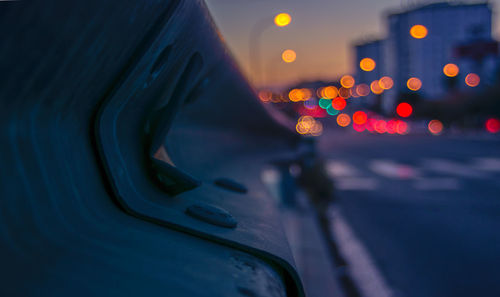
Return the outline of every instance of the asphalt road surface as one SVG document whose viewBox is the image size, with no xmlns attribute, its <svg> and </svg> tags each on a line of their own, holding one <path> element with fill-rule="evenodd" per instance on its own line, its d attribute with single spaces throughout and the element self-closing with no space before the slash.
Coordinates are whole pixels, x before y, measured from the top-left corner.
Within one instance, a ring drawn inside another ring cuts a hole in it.
<svg viewBox="0 0 500 297">
<path fill-rule="evenodd" d="M 322 136 L 319 147 L 328 159 L 328 171 L 335 180 L 337 188 L 339 211 L 373 260 L 374 264 L 394 296 L 436 297 L 451 296 L 500 296 L 500 137 L 492 135 L 393 136 L 389 135 L 341 134 L 336 133 Z"/>
</svg>

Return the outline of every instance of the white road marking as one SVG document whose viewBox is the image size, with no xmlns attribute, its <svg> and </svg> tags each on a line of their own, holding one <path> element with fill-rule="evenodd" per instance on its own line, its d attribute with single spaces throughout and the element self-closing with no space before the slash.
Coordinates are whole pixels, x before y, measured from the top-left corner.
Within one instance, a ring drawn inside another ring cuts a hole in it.
<svg viewBox="0 0 500 297">
<path fill-rule="evenodd" d="M 344 161 L 333 160 L 329 160 L 327 163 L 327 171 L 330 176 L 335 178 L 338 177 L 351 177 L 355 176 L 359 174 L 358 170 L 353 166 Z"/>
<path fill-rule="evenodd" d="M 373 178 L 353 177 L 342 177 L 334 179 L 336 189 L 345 191 L 349 190 L 362 191 L 370 190 L 374 190 L 378 189 L 379 184 L 377 180 Z"/>
<path fill-rule="evenodd" d="M 413 183 L 413 187 L 418 190 L 426 191 L 439 190 L 460 190 L 461 186 L 459 180 L 455 178 L 445 177 L 436 177 L 432 178 L 420 178 Z"/>
<path fill-rule="evenodd" d="M 482 157 L 484 158 L 476 158 L 473 160 L 473 164 L 474 168 L 479 170 L 493 172 L 497 171 L 500 172 L 500 158 Z"/>
<path fill-rule="evenodd" d="M 379 160 L 375 159 L 370 162 L 369 167 L 375 173 L 388 178 L 395 179 L 402 179 L 400 180 L 409 179 L 417 178 L 420 174 L 418 170 L 409 165 L 401 164 L 395 162 L 390 160 Z"/>
<path fill-rule="evenodd" d="M 487 176 L 483 172 L 477 171 L 474 167 L 453 161 L 442 159 L 424 159 L 422 163 L 423 167 L 426 169 L 432 170 L 437 172 L 449 174 L 457 176 L 472 178 L 484 178 Z"/>
<path fill-rule="evenodd" d="M 390 297 L 394 295 L 392 290 L 387 284 L 383 276 L 377 267 L 368 251 L 357 237 L 340 212 L 336 209 L 332 208 L 329 213 L 332 235 L 338 246 L 341 254 L 348 264 L 347 270 L 350 276 L 356 284 L 360 291 L 362 297 Z"/>
</svg>

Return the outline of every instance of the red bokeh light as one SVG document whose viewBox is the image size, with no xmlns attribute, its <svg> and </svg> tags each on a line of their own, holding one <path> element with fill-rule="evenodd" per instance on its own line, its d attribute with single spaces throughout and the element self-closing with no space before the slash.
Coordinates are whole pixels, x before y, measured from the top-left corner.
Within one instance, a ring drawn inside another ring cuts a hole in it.
<svg viewBox="0 0 500 297">
<path fill-rule="evenodd" d="M 337 110 L 343 110 L 346 106 L 346 101 L 345 99 L 341 97 L 336 97 L 338 98 L 333 99 L 332 103 L 332 107 Z"/>
<path fill-rule="evenodd" d="M 403 102 L 399 104 L 396 109 L 397 114 L 401 117 L 408 117 L 412 114 L 413 110 L 412 106 L 409 104 L 405 102 Z"/>
<path fill-rule="evenodd" d="M 353 121 L 355 124 L 362 125 L 366 123 L 367 121 L 367 115 L 365 112 L 361 111 L 356 111 L 353 115 L 352 117 Z"/>
<path fill-rule="evenodd" d="M 361 124 L 353 123 L 353 129 L 358 132 L 362 132 L 366 129 L 364 124 Z"/>
<path fill-rule="evenodd" d="M 491 133 L 496 133 L 500 132 L 500 120 L 495 118 L 491 118 L 487 120 L 485 126 L 487 131 Z"/>
<path fill-rule="evenodd" d="M 387 132 L 386 125 L 386 121 L 382 120 L 377 120 L 374 125 L 375 131 L 381 134 Z"/>
<path fill-rule="evenodd" d="M 387 133 L 391 134 L 395 134 L 396 132 L 397 124 L 397 120 L 392 119 L 388 121 L 387 121 L 386 125 L 386 129 Z"/>
<path fill-rule="evenodd" d="M 406 122 L 399 120 L 398 119 L 396 126 L 396 133 L 403 135 L 408 133 L 408 124 Z"/>
</svg>

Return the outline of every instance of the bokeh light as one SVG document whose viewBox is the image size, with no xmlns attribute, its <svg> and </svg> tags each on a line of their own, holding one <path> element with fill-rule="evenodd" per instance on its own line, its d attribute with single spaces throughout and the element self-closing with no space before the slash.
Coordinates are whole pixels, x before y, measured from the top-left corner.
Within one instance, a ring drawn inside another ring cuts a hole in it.
<svg viewBox="0 0 500 297">
<path fill-rule="evenodd" d="M 382 120 L 377 120 L 374 125 L 374 128 L 376 132 L 381 134 L 386 133 L 386 121 Z"/>
<path fill-rule="evenodd" d="M 353 129 L 358 132 L 362 132 L 365 131 L 366 128 L 364 124 L 360 125 L 361 124 L 357 124 L 353 122 Z"/>
<path fill-rule="evenodd" d="M 412 114 L 413 110 L 412 106 L 409 104 L 405 102 L 399 103 L 396 109 L 397 114 L 401 117 L 408 117 Z"/>
<path fill-rule="evenodd" d="M 356 91 L 359 96 L 365 96 L 369 95 L 370 91 L 370 87 L 366 84 L 360 84 L 356 86 Z"/>
<path fill-rule="evenodd" d="M 331 101 L 330 99 L 322 98 L 320 98 L 318 103 L 321 108 L 326 109 L 330 106 L 331 106 Z"/>
<path fill-rule="evenodd" d="M 415 77 L 411 77 L 413 78 L 408 79 L 407 84 L 408 89 L 412 90 L 413 91 L 417 91 L 422 87 L 422 83 L 421 80 Z"/>
<path fill-rule="evenodd" d="M 337 124 L 342 127 L 346 127 L 351 123 L 351 119 L 350 116 L 344 113 L 342 113 L 337 116 Z"/>
<path fill-rule="evenodd" d="M 366 113 L 362 111 L 357 111 L 353 114 L 352 118 L 353 122 L 358 125 L 362 125 L 366 123 L 368 118 Z"/>
<path fill-rule="evenodd" d="M 350 75 L 345 75 L 341 78 L 340 82 L 342 86 L 343 87 L 348 89 L 349 88 L 353 87 L 355 83 L 355 79 Z"/>
<path fill-rule="evenodd" d="M 374 81 L 370 84 L 370 88 L 373 93 L 377 95 L 382 94 L 384 90 L 380 87 L 379 82 L 380 81 L 376 80 Z"/>
<path fill-rule="evenodd" d="M 385 90 L 388 90 L 392 88 L 394 84 L 394 83 L 393 79 L 387 76 L 384 76 L 378 80 L 379 87 Z"/>
<path fill-rule="evenodd" d="M 297 133 L 304 135 L 304 134 L 308 134 L 314 136 L 318 136 L 322 134 L 323 130 L 323 126 L 320 122 L 316 120 L 311 116 L 301 116 L 298 120 L 296 125 L 296 129 Z"/>
<path fill-rule="evenodd" d="M 442 133 L 443 129 L 443 125 L 441 121 L 434 119 L 435 120 L 431 120 L 428 124 L 428 128 L 429 132 L 430 132 L 434 135 L 438 135 Z"/>
<path fill-rule="evenodd" d="M 261 90 L 258 94 L 258 96 L 261 101 L 266 103 L 271 101 L 272 99 L 272 95 L 273 95 L 271 91 L 263 90 Z"/>
<path fill-rule="evenodd" d="M 338 97 L 332 100 L 332 107 L 337 110 L 342 110 L 346 107 L 346 103 L 347 104 L 345 99 L 341 97 Z"/>
<path fill-rule="evenodd" d="M 398 119 L 396 126 L 396 133 L 401 134 L 399 135 L 404 135 L 408 134 L 409 130 L 409 127 L 407 123 L 403 121 L 399 120 Z"/>
<path fill-rule="evenodd" d="M 369 58 L 363 58 L 360 62 L 360 67 L 363 71 L 367 71 L 368 72 L 374 70 L 376 66 L 376 62 L 373 59 Z"/>
<path fill-rule="evenodd" d="M 288 49 L 284 51 L 283 50 L 282 56 L 282 60 L 287 63 L 290 63 L 295 61 L 296 59 L 296 52 L 294 50 Z"/>
<path fill-rule="evenodd" d="M 411 27 L 410 31 L 410 35 L 414 38 L 417 39 L 421 39 L 426 37 L 428 33 L 428 31 L 426 27 L 422 25 L 418 24 L 420 25 L 415 25 Z"/>
<path fill-rule="evenodd" d="M 342 87 L 338 90 L 338 95 L 343 98 L 346 99 L 347 99 L 351 96 L 351 92 L 350 89 Z"/>
<path fill-rule="evenodd" d="M 280 13 L 276 15 L 274 19 L 274 23 L 279 27 L 283 27 L 289 25 L 291 21 L 291 16 L 287 13 Z"/>
<path fill-rule="evenodd" d="M 321 89 L 321 97 L 324 98 L 328 99 L 332 99 L 338 96 L 338 91 L 337 87 L 333 86 L 328 86 Z"/>
<path fill-rule="evenodd" d="M 455 64 L 451 63 L 447 64 L 443 67 L 443 72 L 446 76 L 450 77 L 454 77 L 458 75 L 459 71 L 459 67 Z"/>
<path fill-rule="evenodd" d="M 486 130 L 491 133 L 499 133 L 500 131 L 500 120 L 496 118 L 491 118 L 487 120 L 485 124 Z"/>
<path fill-rule="evenodd" d="M 480 82 L 480 76 L 474 73 L 469 73 L 465 78 L 465 83 L 470 87 L 474 87 L 478 86 Z"/>
<path fill-rule="evenodd" d="M 326 110 L 328 114 L 334 116 L 338 114 L 339 112 L 339 110 L 335 109 L 331 104 Z"/>
</svg>

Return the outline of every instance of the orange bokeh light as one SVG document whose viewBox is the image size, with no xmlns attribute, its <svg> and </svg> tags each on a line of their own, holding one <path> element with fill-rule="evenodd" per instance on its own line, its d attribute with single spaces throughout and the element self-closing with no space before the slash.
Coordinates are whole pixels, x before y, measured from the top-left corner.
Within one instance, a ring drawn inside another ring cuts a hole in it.
<svg viewBox="0 0 500 297">
<path fill-rule="evenodd" d="M 450 77 L 454 77 L 458 75 L 459 71 L 459 67 L 455 64 L 451 63 L 447 64 L 443 67 L 443 72 L 446 76 Z"/>
<path fill-rule="evenodd" d="M 352 119 L 355 124 L 362 125 L 366 123 L 368 118 L 366 113 L 362 111 L 357 111 L 353 114 Z"/>
<path fill-rule="evenodd" d="M 348 89 L 349 88 L 353 87 L 355 83 L 355 79 L 350 75 L 345 75 L 341 78 L 340 82 L 343 87 Z"/>
<path fill-rule="evenodd" d="M 408 89 L 412 90 L 413 91 L 417 91 L 422 87 L 422 83 L 421 80 L 415 77 L 411 77 L 413 78 L 408 79 L 407 84 Z"/>
<path fill-rule="evenodd" d="M 442 131 L 443 129 L 443 125 L 441 121 L 434 119 L 435 120 L 431 120 L 428 125 L 428 129 L 431 133 L 435 135 L 439 135 Z"/>
<path fill-rule="evenodd" d="M 376 62 L 373 59 L 369 58 L 363 58 L 360 62 L 360 67 L 363 71 L 367 71 L 368 72 L 374 70 L 376 66 Z"/>
<path fill-rule="evenodd" d="M 426 37 L 428 33 L 428 31 L 426 27 L 422 25 L 413 25 L 410 30 L 410 34 L 413 38 L 417 39 L 421 39 Z"/>
<path fill-rule="evenodd" d="M 327 99 L 331 99 L 337 97 L 339 91 L 338 90 L 335 86 L 328 86 L 321 89 L 321 97 Z"/>
<path fill-rule="evenodd" d="M 350 89 L 349 89 L 342 87 L 341 87 L 338 92 L 338 95 L 343 98 L 346 99 L 348 99 L 351 95 Z"/>
<path fill-rule="evenodd" d="M 287 63 L 290 63 L 295 61 L 296 59 L 296 52 L 290 49 L 286 49 L 288 50 L 283 51 L 282 56 L 282 60 Z"/>
<path fill-rule="evenodd" d="M 370 84 L 370 88 L 373 93 L 378 95 L 382 93 L 383 93 L 384 90 L 380 87 L 379 82 L 380 81 L 376 80 L 374 81 Z"/>
<path fill-rule="evenodd" d="M 272 93 L 271 91 L 263 90 L 258 93 L 259 99 L 263 102 L 267 102 L 271 101 L 272 97 Z"/>
<path fill-rule="evenodd" d="M 474 87 L 478 86 L 480 82 L 480 78 L 477 74 L 473 73 L 469 73 L 466 77 L 465 79 L 465 83 L 470 87 Z"/>
<path fill-rule="evenodd" d="M 396 109 L 397 114 L 402 117 L 408 117 L 412 114 L 413 110 L 412 106 L 409 104 L 405 102 L 399 103 Z"/>
<path fill-rule="evenodd" d="M 336 121 L 337 119 L 337 124 L 342 127 L 346 127 L 350 124 L 351 120 L 350 116 L 344 113 L 342 113 L 338 115 Z"/>
<path fill-rule="evenodd" d="M 378 80 L 378 83 L 381 88 L 385 90 L 388 90 L 392 88 L 394 84 L 394 82 L 391 77 L 385 76 Z"/>
<path fill-rule="evenodd" d="M 370 91 L 370 87 L 366 84 L 360 84 L 356 86 L 356 91 L 359 96 L 365 96 L 369 95 Z"/>
</svg>

